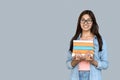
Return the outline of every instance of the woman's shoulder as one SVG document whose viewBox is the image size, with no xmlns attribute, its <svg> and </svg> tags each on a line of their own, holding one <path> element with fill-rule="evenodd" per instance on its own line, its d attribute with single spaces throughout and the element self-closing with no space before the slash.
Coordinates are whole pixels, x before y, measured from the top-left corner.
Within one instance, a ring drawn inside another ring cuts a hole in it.
<svg viewBox="0 0 120 80">
<path fill-rule="evenodd" d="M 106 40 L 103 35 L 102 37 L 101 35 L 101 37 L 103 44 L 106 44 Z M 97 36 L 94 36 L 94 42 L 98 44 L 98 41 Z"/>
</svg>

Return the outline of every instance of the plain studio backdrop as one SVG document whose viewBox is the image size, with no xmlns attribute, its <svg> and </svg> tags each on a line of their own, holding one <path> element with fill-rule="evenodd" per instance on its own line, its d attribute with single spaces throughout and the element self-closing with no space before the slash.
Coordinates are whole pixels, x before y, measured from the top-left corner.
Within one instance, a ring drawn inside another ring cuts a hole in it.
<svg viewBox="0 0 120 80">
<path fill-rule="evenodd" d="M 120 27 L 119 24 L 120 14 L 119 5 L 120 1 L 118 0 L 5 0 L 1 0 L 0 3 L 0 80 L 69 80 L 70 70 L 67 69 L 66 64 L 67 55 L 66 55 L 69 48 L 69 42 L 70 40 L 73 36 L 75 32 L 77 24 L 78 17 L 81 12 L 86 9 L 89 9 L 93 11 L 96 17 L 100 30 L 100 32 L 106 41 L 108 50 L 109 67 L 106 71 L 105 69 L 102 73 L 102 76 L 103 80 L 110 80 L 115 79 L 113 78 L 119 79 L 119 67 L 120 69 L 119 61 L 120 57 L 119 48 L 119 43 L 120 39 L 119 36 L 120 32 L 119 31 Z"/>
</svg>

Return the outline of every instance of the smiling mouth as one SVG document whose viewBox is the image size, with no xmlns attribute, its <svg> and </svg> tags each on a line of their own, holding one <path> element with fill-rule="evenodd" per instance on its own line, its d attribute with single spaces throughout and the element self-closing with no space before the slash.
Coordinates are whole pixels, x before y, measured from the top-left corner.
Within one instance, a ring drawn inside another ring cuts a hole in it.
<svg viewBox="0 0 120 80">
<path fill-rule="evenodd" d="M 88 28 L 90 26 L 85 26 L 87 25 L 83 26 L 84 28 Z"/>
</svg>

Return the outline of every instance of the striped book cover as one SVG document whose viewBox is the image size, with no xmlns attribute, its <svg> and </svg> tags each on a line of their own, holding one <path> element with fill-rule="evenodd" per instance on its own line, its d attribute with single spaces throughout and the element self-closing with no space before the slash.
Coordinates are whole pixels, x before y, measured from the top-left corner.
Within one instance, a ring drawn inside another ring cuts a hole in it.
<svg viewBox="0 0 120 80">
<path fill-rule="evenodd" d="M 92 57 L 94 53 L 94 47 L 93 40 L 73 40 L 73 49 L 72 56 L 79 54 L 84 55 L 88 53 L 90 53 Z"/>
</svg>

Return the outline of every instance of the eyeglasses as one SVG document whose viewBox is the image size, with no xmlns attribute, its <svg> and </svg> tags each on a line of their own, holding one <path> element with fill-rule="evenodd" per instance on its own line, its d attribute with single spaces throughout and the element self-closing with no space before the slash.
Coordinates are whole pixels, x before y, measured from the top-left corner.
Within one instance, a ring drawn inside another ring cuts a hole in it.
<svg viewBox="0 0 120 80">
<path fill-rule="evenodd" d="M 85 24 L 86 21 L 88 23 L 86 24 L 91 24 L 92 22 L 92 20 L 90 19 L 84 20 L 86 19 L 81 19 L 81 21 L 80 22 L 84 24 Z"/>
</svg>

